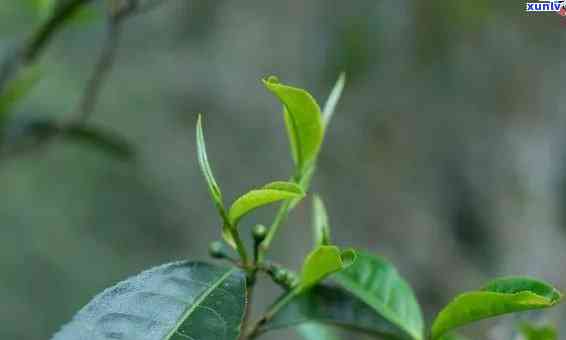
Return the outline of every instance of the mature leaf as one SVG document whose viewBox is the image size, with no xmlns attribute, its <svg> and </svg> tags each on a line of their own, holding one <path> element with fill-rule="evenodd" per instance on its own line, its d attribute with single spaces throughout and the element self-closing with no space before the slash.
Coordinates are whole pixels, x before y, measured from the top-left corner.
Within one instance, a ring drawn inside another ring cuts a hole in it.
<svg viewBox="0 0 566 340">
<path fill-rule="evenodd" d="M 57 340 L 95 340 L 118 339 L 154 340 L 182 340 L 191 339 L 214 340 L 236 340 L 239 336 L 246 300 L 245 276 L 239 269 L 219 267 L 204 263 L 186 262 L 178 262 L 160 266 L 142 273 L 106 290 L 96 297 L 75 316 L 71 322 L 62 328 L 52 339 Z"/>
<path fill-rule="evenodd" d="M 296 331 L 306 340 L 340 340 L 340 339 L 331 328 L 325 325 L 318 323 L 308 323 L 297 326 Z"/>
<path fill-rule="evenodd" d="M 356 256 L 355 252 L 351 249 L 342 251 L 336 246 L 320 246 L 311 252 L 306 258 L 303 267 L 299 286 L 301 290 L 305 290 L 313 286 L 331 274 L 338 272 L 350 266 L 355 262 Z"/>
<path fill-rule="evenodd" d="M 414 338 L 403 329 L 386 319 L 372 307 L 342 288 L 323 284 L 314 286 L 310 289 L 299 294 L 288 304 L 282 308 L 267 322 L 262 327 L 261 332 L 301 325 L 313 322 L 344 327 L 374 335 L 390 340 L 413 340 Z"/>
<path fill-rule="evenodd" d="M 201 170 L 206 180 L 211 195 L 215 203 L 219 209 L 223 209 L 222 194 L 220 189 L 213 175 L 208 159 L 204 138 L 202 124 L 202 117 L 200 114 L 198 117 L 196 129 L 196 138 L 198 159 Z"/>
<path fill-rule="evenodd" d="M 557 332 L 556 328 L 550 325 L 537 326 L 531 324 L 525 323 L 522 324 L 520 329 L 523 336 L 525 340 L 558 340 Z"/>
<path fill-rule="evenodd" d="M 331 243 L 330 233 L 330 229 L 327 212 L 323 202 L 321 198 L 316 194 L 313 199 L 313 226 L 314 240 L 315 246 L 330 245 Z"/>
<path fill-rule="evenodd" d="M 318 104 L 310 94 L 304 90 L 279 83 L 275 77 L 271 77 L 264 81 L 265 86 L 273 93 L 277 96 L 284 106 L 284 113 L 287 130 L 291 146 L 292 154 L 298 170 L 300 173 L 304 172 L 311 162 L 315 160 L 323 140 L 324 132 L 324 128 L 320 108 Z"/>
<path fill-rule="evenodd" d="M 329 123 L 335 111 L 335 109 L 340 99 L 345 85 L 346 79 L 345 73 L 341 73 L 328 98 L 324 106 L 323 111 L 323 116 L 324 126 L 328 126 Z"/>
<path fill-rule="evenodd" d="M 484 319 L 504 314 L 529 310 L 546 308 L 551 307 L 559 303 L 562 297 L 561 293 L 547 283 L 529 278 L 519 277 L 511 277 L 494 280 L 480 290 L 465 293 L 458 296 L 439 313 L 432 326 L 432 338 L 436 339 L 448 331 L 467 324 Z"/>
<path fill-rule="evenodd" d="M 7 84 L 2 93 L 0 93 L 0 122 L 3 122 L 7 115 L 14 105 L 29 93 L 38 82 L 40 80 L 41 74 L 40 68 L 36 66 L 32 66 L 23 70 L 18 77 L 12 80 Z"/>
<path fill-rule="evenodd" d="M 229 212 L 229 220 L 232 225 L 237 225 L 238 221 L 245 215 L 255 209 L 279 201 L 304 197 L 304 193 L 300 187 L 290 182 L 274 182 L 264 186 L 263 188 L 250 191 L 239 198 L 231 205 Z"/>
<path fill-rule="evenodd" d="M 335 275 L 334 279 L 343 287 L 372 308 L 374 312 L 388 322 L 391 329 L 398 329 L 399 333 L 405 334 L 410 338 L 416 340 L 422 340 L 424 336 L 424 324 L 421 309 L 412 290 L 405 280 L 401 277 L 393 265 L 381 258 L 365 252 L 358 252 L 356 262 L 347 269 Z"/>
</svg>

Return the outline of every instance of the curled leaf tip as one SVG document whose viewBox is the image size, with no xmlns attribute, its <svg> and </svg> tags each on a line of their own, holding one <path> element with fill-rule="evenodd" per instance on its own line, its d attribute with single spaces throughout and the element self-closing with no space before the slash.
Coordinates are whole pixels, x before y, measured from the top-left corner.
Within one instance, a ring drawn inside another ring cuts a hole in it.
<svg viewBox="0 0 566 340">
<path fill-rule="evenodd" d="M 278 77 L 273 75 L 271 75 L 264 79 L 264 82 L 270 84 L 279 84 L 280 82 Z"/>
<path fill-rule="evenodd" d="M 355 263 L 355 262 L 357 258 L 357 254 L 354 249 L 349 249 L 343 250 L 340 256 L 343 265 L 343 269 L 345 269 Z"/>
</svg>

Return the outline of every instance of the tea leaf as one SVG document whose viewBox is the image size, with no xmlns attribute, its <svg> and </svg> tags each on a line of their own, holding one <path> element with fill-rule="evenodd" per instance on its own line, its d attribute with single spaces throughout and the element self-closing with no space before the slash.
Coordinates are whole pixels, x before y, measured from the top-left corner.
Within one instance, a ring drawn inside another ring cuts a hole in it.
<svg viewBox="0 0 566 340">
<path fill-rule="evenodd" d="M 109 288 L 97 296 L 54 336 L 51 340 L 104 339 L 169 340 L 192 339 L 215 340 L 219 339 L 232 340 L 238 339 L 246 302 L 245 274 L 236 268 L 225 268 L 198 262 L 178 262 L 165 265 L 149 270 Z"/>
<path fill-rule="evenodd" d="M 269 320 L 262 327 L 262 332 L 278 329 L 298 326 L 303 327 L 313 323 L 327 325 L 339 326 L 378 336 L 380 338 L 392 340 L 415 340 L 412 336 L 397 324 L 390 321 L 378 313 L 369 305 L 342 288 L 321 284 L 299 294 L 288 304 L 282 308 Z M 311 335 L 318 335 L 312 331 Z M 327 339 L 325 336 L 318 339 Z"/>
<path fill-rule="evenodd" d="M 232 225 L 237 225 L 239 221 L 243 216 L 257 208 L 279 201 L 304 197 L 305 194 L 299 186 L 290 182 L 274 182 L 264 186 L 263 188 L 250 191 L 239 198 L 231 205 L 229 212 L 229 220 Z"/>
<path fill-rule="evenodd" d="M 223 206 L 222 198 L 222 194 L 220 189 L 212 173 L 208 159 L 204 138 L 202 124 L 202 117 L 200 114 L 198 117 L 196 129 L 196 138 L 198 159 L 201 170 L 206 180 L 211 195 L 216 205 L 221 210 Z"/>
<path fill-rule="evenodd" d="M 335 111 L 337 105 L 341 97 L 344 87 L 345 87 L 346 77 L 345 73 L 341 73 L 328 98 L 324 106 L 323 111 L 323 116 L 324 126 L 328 126 L 329 123 Z"/>
<path fill-rule="evenodd" d="M 301 290 L 305 290 L 313 286 L 331 274 L 338 272 L 348 267 L 354 263 L 356 256 L 354 251 L 349 249 L 350 250 L 341 251 L 337 246 L 320 246 L 311 252 L 306 258 L 302 268 L 301 280 L 299 284 Z"/>
<path fill-rule="evenodd" d="M 529 278 L 519 277 L 512 277 L 494 280 L 480 290 L 465 293 L 458 296 L 439 313 L 432 326 L 432 338 L 435 339 L 447 332 L 458 327 L 463 326 L 476 321 L 509 313 L 551 307 L 559 303 L 562 297 L 561 293 L 547 283 Z"/>
<path fill-rule="evenodd" d="M 299 173 L 303 173 L 308 166 L 316 157 L 322 143 L 324 134 L 324 128 L 320 108 L 318 104 L 312 96 L 305 90 L 281 84 L 275 77 L 271 77 L 263 81 L 268 90 L 275 94 L 282 103 L 284 107 L 284 116 L 291 147 L 292 155 Z"/>
<path fill-rule="evenodd" d="M 368 253 L 357 251 L 358 256 L 354 264 L 345 270 L 335 275 L 334 279 L 341 286 L 371 307 L 373 311 L 389 323 L 390 327 L 396 328 L 398 332 L 406 334 L 412 339 L 419 340 L 424 339 L 424 323 L 420 307 L 411 288 L 390 263 L 381 258 Z"/>
<path fill-rule="evenodd" d="M 330 228 L 326 209 L 322 200 L 319 196 L 315 195 L 313 199 L 313 227 L 315 246 L 329 245 L 331 244 L 330 233 Z"/>
</svg>

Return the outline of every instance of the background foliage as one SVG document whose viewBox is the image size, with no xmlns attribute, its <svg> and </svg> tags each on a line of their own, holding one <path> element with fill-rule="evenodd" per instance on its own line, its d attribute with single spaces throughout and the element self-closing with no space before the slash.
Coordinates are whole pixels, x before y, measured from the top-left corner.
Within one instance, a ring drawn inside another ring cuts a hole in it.
<svg viewBox="0 0 566 340">
<path fill-rule="evenodd" d="M 274 2 L 194 1 L 167 0 L 158 8 L 126 22 L 116 61 L 91 122 L 119 133 L 135 147 L 135 161 L 122 161 L 88 145 L 60 141 L 0 162 L 1 203 L 0 208 L 0 297 L 0 336 L 4 338 L 47 338 L 98 291 L 142 269 L 175 259 L 205 257 L 208 242 L 217 236 L 218 220 L 195 161 L 194 126 L 197 111 L 207 113 L 207 144 L 217 179 L 226 193 L 237 192 L 284 177 L 291 171 L 281 117 L 269 113 L 280 109 L 258 80 L 269 74 L 279 74 L 283 81 L 310 89 L 321 102 L 342 70 L 348 73 L 348 84 L 321 152 L 313 190 L 323 193 L 333 224 L 333 238 L 344 245 L 357 245 L 389 257 L 414 287 L 427 315 L 432 315 L 455 294 L 478 286 L 494 275 L 526 274 L 544 278 L 563 288 L 566 284 L 566 240 L 564 154 L 566 116 L 560 102 L 560 86 L 566 74 L 561 62 L 565 26 L 556 15 L 526 16 L 523 3 L 482 1 L 466 5 L 438 1 L 404 0 L 393 3 L 360 0 L 353 3 L 323 0 Z M 21 131 L 26 121 L 38 118 L 67 118 L 79 99 L 105 34 L 98 3 L 92 12 L 58 36 L 41 60 L 41 77 L 29 96 L 17 106 L 3 140 L 7 142 Z M 0 54 L 6 55 L 32 31 L 42 17 L 23 1 L 11 0 L 0 6 Z M 274 254 L 296 268 L 310 248 L 309 203 L 302 203 L 280 235 Z M 243 232 L 269 214 L 269 209 L 248 216 L 240 228 Z M 566 313 L 561 306 L 550 316 L 559 321 Z M 493 333 L 506 331 L 505 322 Z"/>
</svg>

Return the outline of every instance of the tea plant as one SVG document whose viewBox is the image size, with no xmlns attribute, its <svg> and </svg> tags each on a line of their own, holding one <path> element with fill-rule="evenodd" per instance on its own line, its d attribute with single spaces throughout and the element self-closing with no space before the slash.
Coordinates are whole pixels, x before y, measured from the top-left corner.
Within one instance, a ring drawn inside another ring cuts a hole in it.
<svg viewBox="0 0 566 340">
<path fill-rule="evenodd" d="M 304 90 L 283 84 L 273 77 L 264 80 L 265 87 L 281 102 L 295 171 L 288 180 L 277 181 L 262 185 L 242 195 L 229 206 L 225 204 L 222 191 L 214 176 L 206 151 L 202 116 L 198 117 L 196 128 L 198 160 L 219 217 L 219 231 L 223 240 L 211 243 L 210 252 L 213 258 L 226 260 L 227 266 L 203 262 L 183 261 L 163 265 L 149 270 L 116 285 L 97 296 L 54 336 L 53 340 L 102 339 L 173 340 L 222 340 L 255 339 L 272 330 L 308 323 L 315 325 L 302 329 L 302 334 L 310 339 L 330 339 L 335 336 L 322 325 L 333 325 L 361 331 L 377 338 L 398 340 L 459 339 L 454 330 L 473 322 L 505 314 L 552 307 L 560 302 L 562 294 L 548 283 L 525 277 L 508 277 L 496 279 L 477 289 L 459 295 L 440 311 L 428 330 L 425 325 L 419 304 L 410 286 L 387 260 L 371 252 L 342 248 L 332 241 L 328 216 L 321 197 L 313 196 L 313 228 L 315 239 L 312 250 L 305 258 L 299 274 L 270 261 L 269 250 L 289 214 L 307 194 L 327 127 L 344 87 L 344 76 L 340 76 L 322 111 L 313 97 Z M 250 320 L 252 295 L 257 279 L 267 277 L 285 290 L 257 320 Z M 246 248 L 240 227 L 247 214 L 259 208 L 277 202 L 281 204 L 270 226 L 257 225 L 252 228 L 253 249 Z M 528 340 L 556 339 L 553 329 L 523 326 L 523 333 Z M 237 252 L 237 258 L 230 254 L 230 248 Z"/>
</svg>

